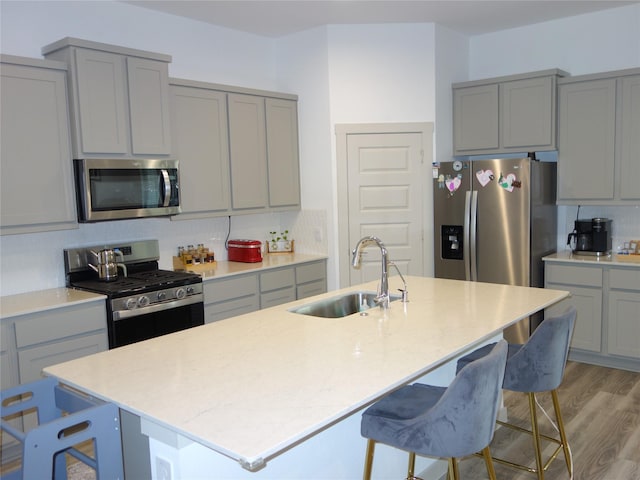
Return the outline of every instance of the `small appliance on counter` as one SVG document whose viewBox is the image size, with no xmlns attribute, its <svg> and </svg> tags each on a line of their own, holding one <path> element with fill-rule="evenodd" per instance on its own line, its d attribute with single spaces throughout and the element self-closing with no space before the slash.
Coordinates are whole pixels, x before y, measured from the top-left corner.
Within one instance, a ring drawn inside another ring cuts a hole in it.
<svg viewBox="0 0 640 480">
<path fill-rule="evenodd" d="M 255 263 L 262 262 L 262 242 L 258 240 L 238 239 L 229 240 L 227 245 L 228 249 L 228 260 L 230 261 L 248 263 Z"/>
<path fill-rule="evenodd" d="M 577 219 L 574 223 L 574 231 L 568 234 L 567 245 L 571 245 L 573 254 L 584 255 L 603 256 L 610 255 L 612 250 L 612 243 L 611 230 L 612 220 L 605 218 L 594 218 L 590 219 Z"/>
</svg>

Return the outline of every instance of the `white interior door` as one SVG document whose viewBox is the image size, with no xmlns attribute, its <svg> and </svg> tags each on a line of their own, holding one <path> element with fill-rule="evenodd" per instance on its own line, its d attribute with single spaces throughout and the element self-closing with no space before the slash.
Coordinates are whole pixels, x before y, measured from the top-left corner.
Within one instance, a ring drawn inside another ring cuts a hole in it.
<svg viewBox="0 0 640 480">
<path fill-rule="evenodd" d="M 425 248 L 423 243 L 424 223 L 424 193 L 425 187 L 423 157 L 423 134 L 419 132 L 402 132 L 398 133 L 368 133 L 347 135 L 347 180 L 348 244 L 352 250 L 360 238 L 371 235 L 379 237 L 388 250 L 390 258 L 404 275 L 424 275 L 424 264 Z M 365 249 L 360 269 L 349 268 L 349 284 L 353 285 L 380 278 L 381 268 L 380 250 L 370 245 Z M 402 283 L 390 281 L 391 290 L 402 287 Z M 389 272 L 391 278 L 397 272 L 392 268 Z"/>
</svg>

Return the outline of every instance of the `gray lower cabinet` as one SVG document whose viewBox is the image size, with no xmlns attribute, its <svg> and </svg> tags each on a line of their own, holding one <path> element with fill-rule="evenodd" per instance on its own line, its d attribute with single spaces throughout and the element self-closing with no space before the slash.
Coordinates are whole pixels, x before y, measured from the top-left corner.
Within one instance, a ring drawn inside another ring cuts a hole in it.
<svg viewBox="0 0 640 480">
<path fill-rule="evenodd" d="M 259 274 L 260 292 L 260 305 L 261 309 L 267 308 L 296 300 L 296 290 L 295 267 L 287 267 L 268 271 Z"/>
<path fill-rule="evenodd" d="M 17 234 L 77 228 L 77 222 L 72 170 L 72 161 L 66 83 L 66 65 L 57 62 L 2 55 L 0 91 L 1 95 L 1 141 L 0 234 Z"/>
<path fill-rule="evenodd" d="M 594 264 L 586 265 L 578 265 L 570 263 L 545 262 L 545 287 L 569 291 L 571 296 L 545 310 L 545 317 L 561 313 L 570 305 L 575 306 L 578 312 L 574 332 L 571 343 L 570 359 L 612 367 L 640 371 L 640 268 L 628 267 L 602 266 Z"/>
<path fill-rule="evenodd" d="M 640 104 L 640 69 L 629 70 L 565 78 L 559 81 L 558 96 L 558 204 L 614 205 L 637 204 L 640 199 Z"/>
<path fill-rule="evenodd" d="M 69 65 L 69 88 L 71 103 L 73 148 L 74 158 L 103 157 L 119 158 L 140 155 L 168 155 L 172 153 L 170 125 L 168 67 L 171 56 L 67 37 L 44 47 L 41 51 L 46 58 L 62 61 Z"/>
<path fill-rule="evenodd" d="M 172 135 L 175 156 L 180 160 L 180 189 L 182 213 L 175 219 L 201 218 L 228 214 L 231 206 L 230 195 L 230 173 L 227 112 L 227 93 L 198 86 L 191 82 L 190 86 L 175 83 L 170 84 L 170 95 Z"/>
<path fill-rule="evenodd" d="M 204 297 L 205 323 L 209 323 L 258 310 L 260 307 L 260 301 L 257 274 L 251 273 L 224 278 L 211 280 L 206 280 L 203 285 Z"/>
<path fill-rule="evenodd" d="M 284 267 L 270 269 L 204 281 L 205 323 L 209 323 L 220 320 L 323 293 L 327 292 L 326 267 L 326 260 L 317 260 Z"/>
<path fill-rule="evenodd" d="M 612 269 L 609 273 L 608 332 L 607 345 L 609 353 L 640 359 L 640 269 Z"/>
<path fill-rule="evenodd" d="M 19 383 L 24 383 L 41 378 L 41 372 L 44 367 L 84 356 L 108 349 L 108 343 L 105 300 L 86 304 L 82 304 L 15 317 L 14 324 L 15 339 L 18 359 L 18 373 Z"/>
<path fill-rule="evenodd" d="M 495 78 L 453 84 L 453 125 L 454 155 L 465 155 L 489 153 L 505 153 L 556 150 L 556 89 L 557 79 L 567 73 L 556 69 Z"/>
</svg>

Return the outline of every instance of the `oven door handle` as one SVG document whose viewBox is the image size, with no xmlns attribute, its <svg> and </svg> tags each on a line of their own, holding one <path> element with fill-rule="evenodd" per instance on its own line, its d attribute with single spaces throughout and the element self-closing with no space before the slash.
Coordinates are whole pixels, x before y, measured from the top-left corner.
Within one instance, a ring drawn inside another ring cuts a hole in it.
<svg viewBox="0 0 640 480">
<path fill-rule="evenodd" d="M 141 307 L 129 310 L 122 310 L 114 311 L 112 315 L 114 321 L 130 318 L 156 312 L 167 310 L 198 303 L 203 303 L 204 295 L 201 293 L 189 296 L 183 299 L 175 300 L 167 302 L 149 305 L 145 307 Z"/>
</svg>

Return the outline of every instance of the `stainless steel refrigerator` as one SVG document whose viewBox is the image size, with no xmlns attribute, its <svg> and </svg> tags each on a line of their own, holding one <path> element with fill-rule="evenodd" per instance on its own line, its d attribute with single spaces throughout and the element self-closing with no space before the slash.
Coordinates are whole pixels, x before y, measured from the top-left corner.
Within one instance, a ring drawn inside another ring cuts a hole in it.
<svg viewBox="0 0 640 480">
<path fill-rule="evenodd" d="M 541 162 L 527 158 L 446 162 L 434 169 L 434 261 L 435 277 L 524 286 L 544 287 L 544 270 L 542 257 L 556 251 L 557 235 L 556 182 L 556 164 L 552 162 Z M 505 337 L 511 342 L 523 343 L 543 318 L 541 312 L 505 330 Z"/>
</svg>

